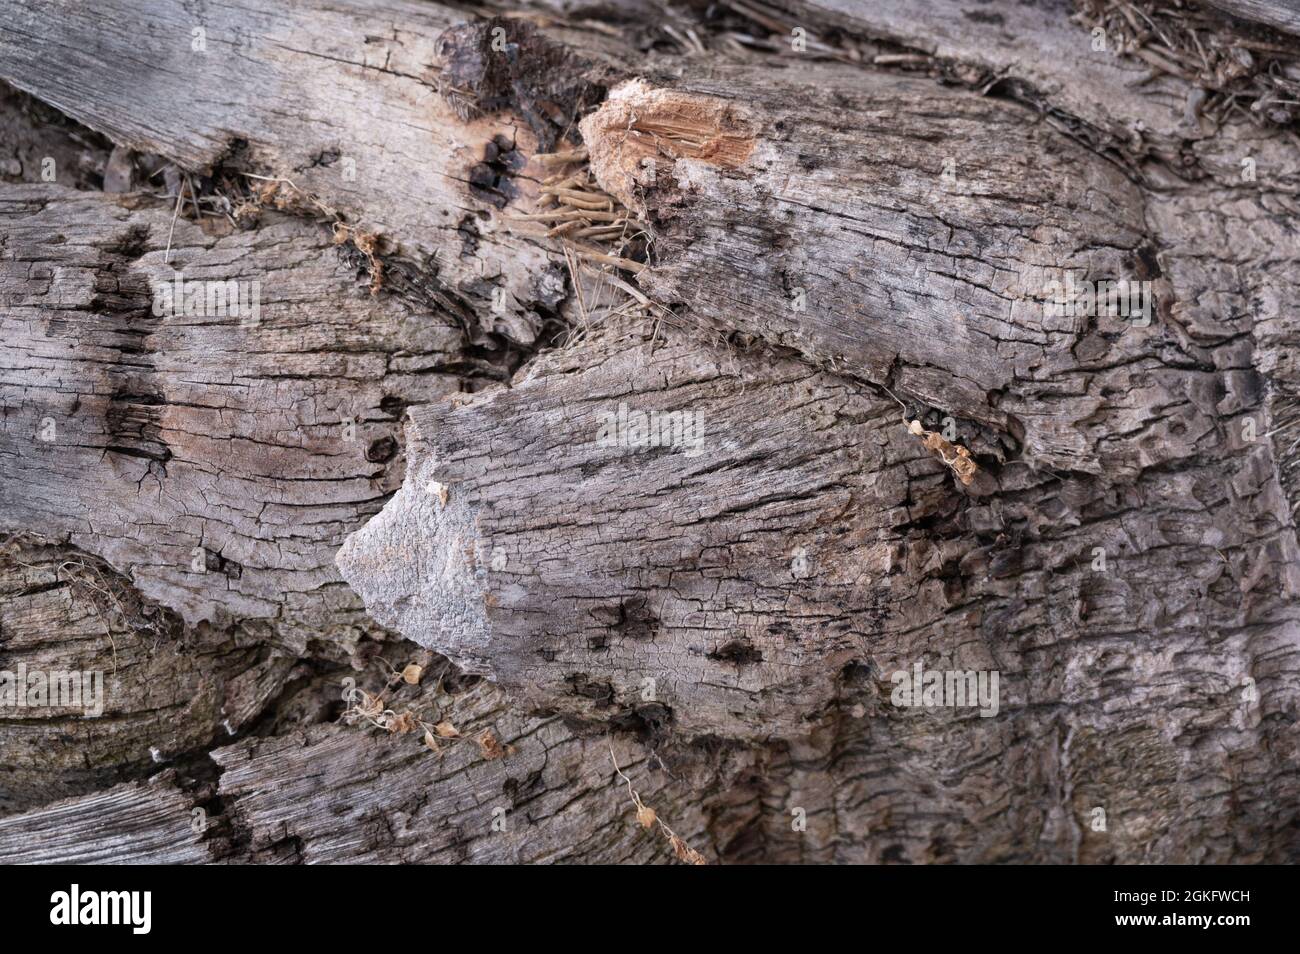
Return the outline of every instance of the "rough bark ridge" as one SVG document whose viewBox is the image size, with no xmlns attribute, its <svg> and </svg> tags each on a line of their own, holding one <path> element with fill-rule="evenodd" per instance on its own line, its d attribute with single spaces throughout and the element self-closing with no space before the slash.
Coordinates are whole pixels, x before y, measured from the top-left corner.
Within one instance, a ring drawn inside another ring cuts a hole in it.
<svg viewBox="0 0 1300 954">
<path fill-rule="evenodd" d="M 1284 92 L 1300 79 L 1295 9 L 1277 0 L 1215 0 L 1213 10 L 1093 2 L 809 2 L 448 4 L 347 0 L 270 9 L 123 0 L 42 8 L 0 1 L 0 332 L 0 669 L 103 671 L 105 716 L 43 706 L 0 711 L 0 854 L 25 861 L 649 861 L 1086 862 L 1288 861 L 1300 855 L 1300 551 L 1300 316 L 1296 315 L 1300 149 Z M 915 667 L 998 673 L 998 712 L 894 705 L 892 674 Z M 1155 304 L 1146 320 L 1051 313 L 1048 286 L 1067 277 L 1149 282 Z M 260 284 L 260 318 L 154 312 L 154 290 L 179 270 L 187 280 Z M 662 444 L 625 429 L 639 415 L 677 427 Z M 629 784 L 666 825 L 639 827 Z"/>
</svg>

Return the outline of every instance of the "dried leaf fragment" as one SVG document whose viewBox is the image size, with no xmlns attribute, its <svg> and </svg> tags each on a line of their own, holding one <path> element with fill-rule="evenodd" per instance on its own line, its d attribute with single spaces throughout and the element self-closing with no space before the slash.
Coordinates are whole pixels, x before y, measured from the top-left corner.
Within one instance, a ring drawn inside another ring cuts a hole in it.
<svg viewBox="0 0 1300 954">
<path fill-rule="evenodd" d="M 384 710 L 382 698 L 371 694 L 363 690 L 361 693 L 362 697 L 362 701 L 357 707 L 360 715 L 364 718 L 375 719 L 382 715 Z"/>
<path fill-rule="evenodd" d="M 492 731 L 487 728 L 476 740 L 484 758 L 490 761 L 504 757 L 507 753 Z"/>
<path fill-rule="evenodd" d="M 392 718 L 388 721 L 387 728 L 390 733 L 404 734 L 415 730 L 416 724 L 414 717 L 408 712 L 405 712 Z"/>
<path fill-rule="evenodd" d="M 677 835 L 673 834 L 669 840 L 676 857 L 683 862 L 694 865 L 707 865 L 706 861 L 700 853 L 691 847 Z"/>
<path fill-rule="evenodd" d="M 921 437 L 923 445 L 928 449 L 938 453 L 944 464 L 950 468 L 963 485 L 970 485 L 979 469 L 968 449 L 945 439 L 941 434 L 925 429 L 920 420 L 907 421 L 908 431 L 913 435 Z"/>
<path fill-rule="evenodd" d="M 926 432 L 923 442 L 927 449 L 938 452 L 942 460 L 954 473 L 964 485 L 969 485 L 978 471 L 978 467 L 967 448 L 953 443 L 934 432 Z"/>
<path fill-rule="evenodd" d="M 423 673 L 423 667 L 414 663 L 409 663 L 403 670 L 401 674 L 403 681 L 410 685 L 415 685 L 419 683 Z"/>
<path fill-rule="evenodd" d="M 643 804 L 637 807 L 636 817 L 638 822 L 643 829 L 648 829 L 654 824 L 657 819 L 657 814 L 653 809 Z"/>
<path fill-rule="evenodd" d="M 377 295 L 383 284 L 384 265 L 379 255 L 380 238 L 378 234 L 361 230 L 335 221 L 333 239 L 336 245 L 351 241 L 355 248 L 366 258 L 371 279 L 369 289 L 372 295 Z"/>
<path fill-rule="evenodd" d="M 451 722 L 445 720 L 436 724 L 433 728 L 438 737 L 446 739 L 459 738 L 461 733 L 458 730 Z"/>
</svg>

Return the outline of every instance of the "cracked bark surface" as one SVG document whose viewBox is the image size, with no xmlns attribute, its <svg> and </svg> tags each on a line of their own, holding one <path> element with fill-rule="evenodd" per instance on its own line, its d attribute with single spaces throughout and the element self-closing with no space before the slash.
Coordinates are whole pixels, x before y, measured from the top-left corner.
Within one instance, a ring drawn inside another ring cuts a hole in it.
<svg viewBox="0 0 1300 954">
<path fill-rule="evenodd" d="M 118 1 L 46 15 L 21 2 L 0 3 L 1 121 L 16 141 L 0 192 L 0 531 L 0 668 L 105 670 L 107 719 L 52 709 L 0 713 L 0 854 L 23 861 L 658 862 L 674 857 L 666 836 L 640 827 L 619 765 L 643 800 L 710 862 L 1292 862 L 1300 852 L 1300 682 L 1297 226 L 1300 151 L 1292 128 L 1187 120 L 1188 83 L 1091 47 L 1070 3 L 752 3 L 723 13 L 643 2 L 467 7 L 369 0 L 270 9 Z M 578 271 L 537 223 L 547 152 L 582 145 L 598 185 L 635 213 L 652 237 L 649 265 L 609 298 L 611 275 Z M 97 191 L 115 145 L 193 171 L 291 179 L 299 202 L 238 231 L 179 217 L 147 187 L 121 196 Z M 1045 284 L 1067 272 L 1152 281 L 1156 305 L 1146 328 L 1115 318 L 1044 317 Z M 171 273 L 261 283 L 263 321 L 152 315 L 149 284 Z M 1001 673 L 998 715 L 893 706 L 890 674 L 913 666 Z M 619 409 L 700 415 L 700 451 L 602 445 L 601 419 Z M 344 712 L 346 679 L 397 713 L 456 726 L 437 751 Z M 378 235 L 388 285 L 368 292 L 364 256 L 319 222 L 322 207 L 356 233 Z M 948 420 L 979 469 L 965 485 L 906 423 L 939 432 Z M 1286 3 L 1224 1 L 1217 8 L 1287 29 Z M 789 23 L 813 35 L 809 54 L 789 51 Z M 695 30 L 708 54 L 675 39 L 661 24 Z M 391 676 L 414 659 L 426 670 L 417 686 Z M 40 182 L 42 155 L 76 171 Z M 1272 32 L 1267 42 L 1300 54 L 1300 38 Z M 205 28 L 209 53 L 191 51 L 192 27 Z M 754 44 L 726 45 L 742 23 Z"/>
<path fill-rule="evenodd" d="M 162 208 L 130 209 L 131 200 L 31 184 L 8 189 L 3 204 L 7 239 L 2 281 L 6 290 L 4 374 L 9 410 L 5 423 L 6 519 L 12 529 L 31 527 L 93 552 L 129 574 L 144 596 L 163 599 L 189 623 L 273 620 L 282 638 L 301 651 L 309 638 L 352 640 L 370 624 L 333 569 L 332 555 L 346 533 L 380 506 L 402 479 L 400 408 L 458 389 L 460 378 L 447 368 L 457 360 L 460 337 L 449 318 L 370 300 L 334 253 L 325 231 L 299 220 L 268 221 L 255 231 L 210 237 L 186 221 L 177 224 L 166 264 L 170 214 Z M 174 269 L 197 281 L 207 277 L 262 283 L 262 307 L 276 319 L 248 325 L 233 317 L 155 317 L 151 282 L 168 282 Z M 45 421 L 53 423 L 53 440 L 36 439 Z"/>
</svg>

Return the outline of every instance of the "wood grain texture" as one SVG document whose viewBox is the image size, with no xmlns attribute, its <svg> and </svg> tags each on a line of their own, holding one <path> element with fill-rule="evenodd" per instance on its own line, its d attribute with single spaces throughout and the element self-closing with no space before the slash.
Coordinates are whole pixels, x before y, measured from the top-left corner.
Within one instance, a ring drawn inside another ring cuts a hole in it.
<svg viewBox="0 0 1300 954">
<path fill-rule="evenodd" d="M 836 369 L 855 373 L 1007 434 L 1018 455 L 1052 468 L 1133 471 L 1135 451 L 1100 453 L 1101 435 L 1137 430 L 1139 420 L 1118 424 L 1080 384 L 1081 346 L 1090 333 L 1085 359 L 1119 370 L 1097 376 L 1097 390 L 1129 391 L 1129 377 L 1159 345 L 1158 336 L 1127 330 L 1122 319 L 1094 329 L 1044 313 L 1045 290 L 1069 271 L 1094 278 L 1136 276 L 1146 269 L 1140 194 L 1115 167 L 1061 141 L 1024 110 L 932 84 L 835 68 L 788 81 L 801 92 L 793 106 L 787 91 L 774 91 L 757 72 L 741 71 L 685 86 L 742 114 L 755 141 L 752 154 L 740 167 L 720 168 L 708 159 L 672 158 L 672 141 L 659 143 L 659 177 L 640 200 L 657 229 L 658 267 L 641 283 L 660 300 L 686 303 L 689 313 L 797 350 Z M 629 115 L 640 125 L 674 109 L 643 86 L 620 87 L 583 125 L 599 179 L 621 163 Z M 1051 395 L 1070 396 L 1057 416 Z"/>
<path fill-rule="evenodd" d="M 0 812 L 15 811 L 157 772 L 174 760 L 243 731 L 285 687 L 297 663 L 289 656 L 269 653 L 257 631 L 185 630 L 176 614 L 143 597 L 101 560 L 69 548 L 21 536 L 7 540 L 0 552 L 0 635 L 3 639 L 0 667 L 13 674 L 20 664 L 32 671 L 90 673 L 96 699 L 84 694 L 80 706 L 6 709 L 0 747 L 5 768 Z"/>
<path fill-rule="evenodd" d="M 53 804 L 29 814 L 0 818 L 0 843 L 8 864 L 198 864 L 213 861 L 213 856 L 192 827 L 192 802 L 163 777 L 147 783 L 127 783 L 92 795 Z"/>
<path fill-rule="evenodd" d="M 842 834 L 819 858 L 883 860 L 888 847 L 868 834 L 900 830 L 895 814 L 917 797 L 945 818 L 899 850 L 911 859 L 1173 859 L 1190 831 L 1203 860 L 1231 857 L 1236 837 L 1285 838 L 1263 801 L 1245 813 L 1236 799 L 1204 804 L 1186 794 L 1211 781 L 1281 793 L 1295 739 L 1289 724 L 1297 687 L 1294 534 L 1268 473 L 1265 448 L 1146 474 L 1122 485 L 1079 474 L 1064 480 L 1016 466 L 971 495 L 909 434 L 887 401 L 856 398 L 839 379 L 774 359 L 638 345 L 556 360 L 510 390 L 486 392 L 464 407 L 432 405 L 412 413 L 411 472 L 401 493 L 340 552 L 340 566 L 380 621 L 492 678 L 530 705 L 612 724 L 647 723 L 656 734 L 812 746 L 820 759 L 821 835 Z M 934 668 L 1001 671 L 1003 708 L 996 719 L 905 712 L 890 705 L 891 674 L 920 660 Z M 622 403 L 645 410 L 697 409 L 706 423 L 701 453 L 601 448 L 596 414 Z M 1104 792 L 1129 826 L 1102 839 L 1085 833 L 1086 802 Z M 911 794 L 874 795 L 857 773 L 886 776 Z M 1229 752 L 1171 747 L 1165 739 L 1221 739 Z M 1246 677 L 1269 689 L 1257 708 L 1242 701 Z M 990 826 L 998 831 L 987 856 L 966 839 Z M 1006 805 L 1007 817 L 977 819 L 977 805 Z M 764 832 L 797 853 L 771 814 Z M 1091 569 L 1098 545 L 1115 561 L 1105 573 Z M 861 856 L 841 824 L 874 846 Z M 654 680 L 655 705 L 642 697 L 646 678 Z M 1030 849 L 1025 824 L 1042 840 Z"/>
<path fill-rule="evenodd" d="M 1239 17 L 1260 22 L 1294 34 L 1300 34 L 1300 4 L 1293 0 L 1207 0 L 1211 5 Z"/>
<path fill-rule="evenodd" d="M 473 63 L 492 39 L 486 31 L 439 39 L 465 16 L 435 4 L 407 2 L 379 5 L 369 2 L 294 4 L 261 12 L 237 4 L 215 3 L 194 11 L 179 0 L 158 3 L 124 0 L 107 6 L 61 2 L 54 11 L 11 2 L 0 32 L 0 77 L 28 92 L 35 92 L 74 119 L 138 151 L 165 155 L 194 170 L 234 161 L 255 172 L 285 178 L 369 232 L 380 234 L 466 301 L 467 312 L 483 319 L 485 331 L 530 345 L 564 295 L 559 269 L 536 245 L 487 214 L 505 197 L 536 190 L 537 175 L 522 168 L 541 136 L 553 138 L 563 129 L 544 117 L 535 120 L 539 132 L 518 117 L 494 114 L 465 124 L 439 88 L 440 66 L 467 46 Z M 555 72 L 553 47 L 540 37 L 528 48 L 537 62 L 522 57 L 503 78 L 510 99 L 530 99 L 519 84 L 544 84 Z M 494 168 L 484 164 L 486 147 L 498 136 L 515 146 Z M 564 74 L 579 97 L 587 87 L 579 60 Z M 36 52 L 54 42 L 69 53 L 57 64 Z M 496 79 L 465 71 L 494 100 Z M 195 50 L 193 30 L 203 30 L 204 50 Z M 492 309 L 494 288 L 504 292 L 503 306 Z M 149 64 L 147 84 L 137 80 L 141 64 Z"/>
<path fill-rule="evenodd" d="M 679 834 L 717 857 L 705 828 L 709 807 L 718 803 L 715 777 L 699 759 L 674 781 L 651 770 L 644 747 L 628 740 L 610 741 L 600 734 L 575 734 L 558 717 L 529 717 L 511 713 L 501 691 L 483 683 L 438 705 L 428 690 L 392 696 L 394 706 L 453 722 L 462 738 L 438 742 L 444 751 L 435 755 L 420 740 L 421 732 L 393 737 L 371 727 L 317 726 L 292 735 L 248 741 L 214 751 L 213 757 L 222 770 L 220 792 L 233 819 L 250 832 L 249 847 L 256 861 L 291 848 L 293 860 L 308 863 L 650 863 L 664 859 L 666 843 L 658 831 L 644 831 L 631 820 L 636 808 L 614 768 L 610 747 L 646 802 L 655 806 Z M 490 758 L 477 740 L 489 731 L 506 755 Z"/>
<path fill-rule="evenodd" d="M 0 203 L 7 248 L 0 272 L 4 293 L 2 378 L 8 406 L 0 441 L 6 500 L 2 521 L 11 530 L 37 526 L 111 562 L 145 593 L 180 613 L 186 622 L 274 619 L 284 639 L 301 647 L 308 637 L 354 639 L 368 625 L 332 569 L 332 554 L 344 535 L 376 510 L 401 481 L 400 408 L 457 388 L 460 335 L 450 317 L 412 311 L 400 302 L 378 303 L 357 286 L 352 270 L 334 254 L 328 232 L 309 223 L 283 218 L 256 231 L 212 237 L 184 220 L 176 225 L 168 260 L 169 214 L 159 206 L 131 209 L 131 200 L 34 185 L 11 188 Z M 198 317 L 153 314 L 155 283 L 168 283 L 177 270 L 187 279 L 260 283 L 262 313 L 257 324 L 224 314 Z"/>
<path fill-rule="evenodd" d="M 659 863 L 676 855 L 663 830 L 639 827 L 621 769 L 658 816 L 709 862 L 1026 863 L 1288 862 L 1299 856 L 1300 584 L 1300 320 L 1295 312 L 1300 147 L 1278 123 L 1188 121 L 1196 84 L 1093 49 L 1069 2 L 761 2 L 669 8 L 653 0 L 587 5 L 558 0 L 468 8 L 385 0 L 275 4 L 255 11 L 220 3 L 0 3 L 1 129 L 15 141 L 0 166 L 0 667 L 103 669 L 108 690 L 102 722 L 57 708 L 0 713 L 0 855 L 21 861 Z M 581 146 L 594 179 L 645 224 L 646 262 L 637 274 L 584 271 L 538 223 L 545 151 Z M 238 230 L 174 216 L 158 181 L 182 169 L 210 190 L 223 176 L 284 178 L 287 201 Z M 1152 282 L 1151 324 L 1044 313 L 1046 283 L 1065 273 Z M 262 321 L 151 313 L 152 284 L 176 267 L 189 278 L 261 283 Z M 999 673 L 998 712 L 894 705 L 893 673 L 915 666 Z M 932 448 L 962 446 L 977 472 L 964 483 Z M 659 447 L 625 427 L 640 415 L 670 425 Z M 804 54 L 789 46 L 792 23 L 813 39 Z M 415 686 L 393 676 L 412 661 L 425 668 Z M 42 157 L 56 158 L 56 183 L 39 181 Z"/>
</svg>

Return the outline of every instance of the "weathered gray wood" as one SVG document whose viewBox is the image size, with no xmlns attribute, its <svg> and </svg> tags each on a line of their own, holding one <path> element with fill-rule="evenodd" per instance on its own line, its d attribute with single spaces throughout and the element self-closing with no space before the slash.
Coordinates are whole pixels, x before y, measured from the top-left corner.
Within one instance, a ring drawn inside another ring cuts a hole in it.
<svg viewBox="0 0 1300 954">
<path fill-rule="evenodd" d="M 283 10 L 257 11 L 236 3 L 212 3 L 198 10 L 180 0 L 99 4 L 62 3 L 54 16 L 45 6 L 8 2 L 0 27 L 0 77 L 137 151 L 164 155 L 193 170 L 225 163 L 289 180 L 365 230 L 386 237 L 392 249 L 424 263 L 432 276 L 476 307 L 486 329 L 526 345 L 534 342 L 548 313 L 563 299 L 563 275 L 535 243 L 507 229 L 499 217 L 488 215 L 498 194 L 536 193 L 538 172 L 522 168 L 543 135 L 555 138 L 569 121 L 556 111 L 560 126 L 533 110 L 540 133 L 516 116 L 492 113 L 462 124 L 450 95 L 439 95 L 439 65 L 461 49 L 453 38 L 441 49 L 438 38 L 465 15 L 434 4 L 403 1 L 380 5 L 365 0 L 287 5 Z M 552 77 L 572 85 L 571 98 L 587 88 L 580 61 L 561 76 L 544 39 L 511 69 L 544 99 Z M 489 145 L 498 136 L 517 147 L 496 162 L 500 191 L 470 192 Z M 466 38 L 471 59 L 492 40 L 484 30 Z M 55 59 L 40 52 L 53 43 L 65 52 Z M 520 97 L 506 75 L 507 100 Z M 194 30 L 201 30 L 204 48 L 196 51 Z M 149 64 L 148 83 L 140 82 L 141 64 Z M 493 289 L 505 292 L 494 311 Z"/>
<path fill-rule="evenodd" d="M 96 794 L 60 802 L 25 815 L 0 818 L 0 849 L 7 864 L 193 864 L 210 862 L 214 858 L 194 825 L 194 803 L 164 777 L 149 783 L 126 783 Z"/>
<path fill-rule="evenodd" d="M 869 820 L 831 808 L 821 834 L 847 826 L 871 841 L 870 860 L 884 858 L 886 830 L 913 860 L 925 860 L 938 830 L 964 831 L 948 848 L 960 859 L 1172 860 L 1190 830 L 1207 861 L 1235 850 L 1211 834 L 1225 825 L 1280 848 L 1270 808 L 1242 815 L 1229 799 L 1200 804 L 1192 794 L 1205 778 L 1285 792 L 1286 752 L 1296 741 L 1285 720 L 1296 692 L 1295 542 L 1262 447 L 1164 473 L 1159 467 L 1120 488 L 1094 477 L 1058 478 L 1010 466 L 970 497 L 903 426 L 896 408 L 791 361 L 649 344 L 551 360 L 510 390 L 485 393 L 463 407 L 432 405 L 412 412 L 411 471 L 402 491 L 339 554 L 344 573 L 379 620 L 493 678 L 531 705 L 613 723 L 647 722 L 665 736 L 719 735 L 750 742 L 808 734 L 832 784 L 819 796 L 860 810 L 877 772 L 908 791 L 874 800 Z M 933 668 L 998 669 L 1003 680 L 999 717 L 943 719 L 892 708 L 890 674 L 923 659 Z M 640 410 L 695 410 L 706 424 L 700 454 L 599 447 L 597 414 L 623 403 Z M 947 819 L 920 838 L 904 838 L 895 815 L 918 798 Z M 1090 798 L 1124 821 L 1103 839 L 1086 832 Z M 1218 738 L 1232 752 L 1174 749 L 1161 739 L 1186 735 Z M 1153 761 L 1137 769 L 1106 740 L 1112 733 Z M 1014 805 L 1012 818 L 976 821 L 975 804 Z M 987 824 L 999 829 L 987 856 L 966 839 Z M 832 756 L 859 731 L 871 740 L 867 750 Z M 936 771 L 960 792 L 927 798 Z M 1096 546 L 1110 553 L 1109 570 L 1093 571 Z M 1248 676 L 1261 686 L 1258 706 L 1245 695 Z M 991 770 L 966 774 L 974 750 Z M 842 842 L 821 857 L 855 857 Z M 1046 758 L 1056 766 L 1042 773 L 1027 767 Z M 651 678 L 656 705 L 641 694 Z"/>
<path fill-rule="evenodd" d="M 118 1 L 43 14 L 12 2 L 0 27 L 0 76 L 107 136 L 59 183 L 0 191 L 1 366 L 0 487 L 4 528 L 41 534 L 8 542 L 0 568 L 0 660 L 95 665 L 119 651 L 115 726 L 92 746 L 57 738 L 90 724 L 54 711 L 0 723 L 0 748 L 18 769 L 1 781 L 0 853 L 69 818 L 88 846 L 61 843 L 29 860 L 454 861 L 658 861 L 674 856 L 662 830 L 641 830 L 610 750 L 650 806 L 710 862 L 1256 862 L 1296 858 L 1300 456 L 1293 446 L 1300 396 L 1296 223 L 1300 152 L 1288 131 L 1241 121 L 1188 123 L 1193 84 L 1093 50 L 1069 3 L 743 3 L 708 16 L 631 2 L 598 12 L 557 0 L 528 7 L 536 28 L 425 4 L 353 0 L 264 11 Z M 637 276 L 582 273 L 526 214 L 539 211 L 540 150 L 583 142 L 599 183 L 646 220 L 651 261 Z M 180 219 L 164 263 L 172 210 L 155 199 L 71 191 L 128 180 L 122 145 L 182 164 L 293 179 L 296 200 L 249 231 L 218 235 Z M 1042 314 L 1045 281 L 1067 268 L 1155 282 L 1159 305 L 1145 329 Z M 145 290 L 166 263 L 195 276 L 264 281 L 263 323 L 149 317 Z M 1000 672 L 998 715 L 893 706 L 891 673 L 915 665 Z M 341 716 L 343 678 L 372 693 L 418 651 L 391 630 L 424 646 L 425 681 L 389 687 L 383 705 L 461 731 L 435 755 L 420 739 Z M 700 450 L 600 445 L 600 421 L 620 409 L 700 414 Z M 320 222 L 333 212 L 375 234 L 401 276 L 372 296 Z M 582 330 L 501 385 L 476 372 L 478 351 L 510 342 L 526 356 L 557 319 Z M 963 484 L 903 419 L 937 432 L 949 415 L 978 472 Z M 75 163 L 67 136 L 0 115 L 18 133 L 20 177 L 46 152 Z M 61 567 L 76 557 L 125 602 L 108 609 Z M 169 622 L 165 644 L 144 646 L 146 607 Z M 207 573 L 189 573 L 189 547 L 215 545 Z M 517 148 L 493 167 L 485 144 L 500 134 Z M 792 22 L 814 38 L 806 55 L 787 48 Z M 359 418 L 357 446 L 341 439 L 344 409 Z M 56 777 L 43 793 L 38 761 L 49 751 Z M 206 29 L 207 54 L 190 48 L 192 26 Z M 46 416 L 65 442 L 38 441 Z M 491 49 L 492 26 L 515 52 Z"/>
<path fill-rule="evenodd" d="M 1211 5 L 1239 17 L 1260 22 L 1296 34 L 1300 34 L 1300 3 L 1295 0 L 1207 0 Z"/>
<path fill-rule="evenodd" d="M 176 614 L 143 597 L 121 576 L 91 555 L 18 536 L 0 547 L 0 669 L 16 675 L 19 665 L 43 674 L 72 671 L 86 692 L 77 706 L 1 708 L 0 758 L 5 770 L 0 792 L 0 814 L 99 789 L 123 779 L 145 777 L 195 750 L 203 750 L 245 729 L 283 689 L 296 663 L 291 656 L 264 653 L 259 638 L 204 629 L 185 631 Z"/>
<path fill-rule="evenodd" d="M 251 857 L 258 861 L 289 849 L 293 860 L 308 863 L 488 863 L 605 862 L 648 863 L 672 857 L 669 844 L 661 830 L 644 831 L 634 820 L 635 806 L 615 771 L 610 748 L 646 803 L 652 806 L 677 834 L 712 859 L 718 856 L 705 821 L 722 806 L 716 781 L 698 758 L 684 764 L 691 775 L 672 781 L 655 768 L 643 745 L 625 737 L 614 741 L 590 732 L 577 735 L 557 717 L 527 717 L 510 712 L 504 693 L 486 682 L 449 697 L 424 686 L 393 693 L 386 700 L 395 710 L 453 723 L 462 737 L 437 740 L 442 752 L 435 755 L 421 740 L 423 730 L 393 736 L 365 724 L 321 726 L 270 739 L 254 739 L 212 752 L 222 770 L 220 792 L 233 818 L 250 832 Z M 495 758 L 478 740 L 488 731 L 506 754 Z M 727 825 L 718 824 L 711 837 L 725 837 Z"/>
<path fill-rule="evenodd" d="M 1101 390 L 1130 391 L 1130 379 L 1159 338 L 1126 332 L 1123 320 L 1094 328 L 1086 358 L 1076 352 L 1088 330 L 1081 319 L 1053 318 L 1043 312 L 1049 281 L 1063 281 L 1067 270 L 1094 278 L 1148 277 L 1153 250 L 1143 237 L 1141 194 L 1115 167 L 1034 123 L 1024 109 L 932 84 L 836 67 L 790 78 L 799 95 L 769 86 L 760 70 L 735 71 L 707 82 L 689 81 L 690 97 L 634 83 L 619 88 L 582 126 L 600 182 L 656 222 L 657 267 L 641 283 L 660 301 L 683 301 L 689 314 L 745 331 L 1007 434 L 1017 453 L 1047 466 L 1090 471 L 1133 471 L 1138 455 L 1122 445 L 1102 453 L 1102 436 L 1134 431 L 1133 423 L 1102 411 Z M 690 108 L 734 126 L 743 163 L 674 156 L 673 134 L 655 128 L 684 122 L 686 136 L 719 137 L 720 127 L 678 118 Z M 654 187 L 627 188 L 626 172 L 648 155 L 660 164 Z M 1117 368 L 1097 375 L 1093 394 L 1079 387 L 1080 364 Z"/>
<path fill-rule="evenodd" d="M 872 4 L 857 0 L 811 0 L 790 6 L 794 20 L 807 19 L 813 31 L 825 21 L 957 64 L 957 76 L 981 84 L 1008 77 L 1026 84 L 1020 95 L 1085 123 L 1104 136 L 1111 135 L 1120 149 L 1135 134 L 1134 125 L 1140 121 L 1143 133 L 1165 141 L 1177 135 L 1185 89 L 1165 79 L 1140 90 L 1133 87 L 1148 71 L 1142 62 L 1118 58 L 1114 50 L 1094 51 L 1088 31 L 1069 20 L 1076 8 L 1072 0 L 1049 0 L 1031 5 L 973 3 L 968 0 L 936 0 L 916 4 L 892 0 Z"/>
<path fill-rule="evenodd" d="M 897 409 L 792 361 L 755 369 L 753 359 L 679 345 L 652 351 L 649 344 L 603 356 L 580 351 L 504 391 L 491 392 L 460 409 L 446 403 L 412 415 L 415 454 L 404 487 L 386 511 L 351 538 L 338 560 L 376 619 L 493 678 L 536 706 L 597 718 L 672 722 L 681 732 L 744 737 L 794 734 L 826 702 L 837 673 L 886 637 L 868 607 L 908 599 L 891 591 L 904 552 L 896 527 L 926 514 L 922 500 L 950 509 L 943 467 L 900 425 Z M 635 413 L 699 415 L 696 443 L 654 449 L 600 445 L 601 413 L 618 414 L 620 405 Z M 796 551 L 824 548 L 815 584 L 801 585 Z"/>
<path fill-rule="evenodd" d="M 7 411 L 0 446 L 5 489 L 4 528 L 37 528 L 107 560 L 150 597 L 181 614 L 186 622 L 274 619 L 280 638 L 301 650 L 309 637 L 354 642 L 369 626 L 331 566 L 334 549 L 401 483 L 400 409 L 457 389 L 460 334 L 451 317 L 368 296 L 321 226 L 272 214 L 258 230 L 216 237 L 181 219 L 171 230 L 169 211 L 156 204 L 33 184 L 9 188 L 0 200 L 6 245 L 0 268 L 5 304 L 0 326 L 6 344 L 0 367 Z M 168 283 L 177 270 L 187 279 L 260 284 L 261 316 L 256 324 L 235 316 L 153 315 L 154 283 Z"/>
</svg>

